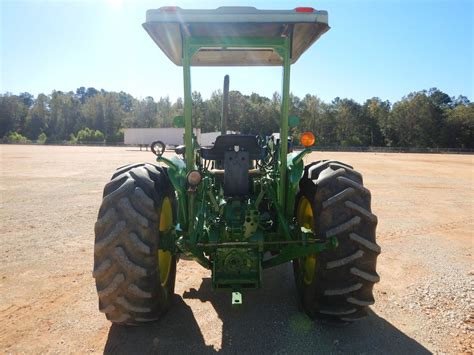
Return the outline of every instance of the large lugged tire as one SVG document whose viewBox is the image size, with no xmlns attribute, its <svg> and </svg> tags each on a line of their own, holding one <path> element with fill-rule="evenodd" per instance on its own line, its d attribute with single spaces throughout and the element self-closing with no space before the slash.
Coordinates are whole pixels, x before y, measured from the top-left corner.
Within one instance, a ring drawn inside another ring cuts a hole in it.
<svg viewBox="0 0 474 355">
<path fill-rule="evenodd" d="M 158 249 L 159 234 L 172 228 L 176 201 L 174 193 L 165 169 L 151 164 L 135 164 L 119 168 L 104 189 L 103 200 L 95 227 L 94 273 L 99 300 L 99 308 L 111 322 L 122 324 L 135 324 L 156 320 L 169 306 L 174 290 L 176 270 L 176 258 L 169 252 Z"/>
<path fill-rule="evenodd" d="M 304 175 L 300 182 L 300 188 L 295 211 L 296 218 L 299 225 L 311 229 L 319 236 L 325 238 L 336 237 L 340 245 L 335 249 L 293 261 L 295 277 L 302 307 L 311 318 L 329 318 L 341 321 L 352 321 L 365 317 L 367 306 L 374 303 L 372 291 L 374 283 L 380 281 L 376 269 L 376 260 L 381 248 L 375 243 L 377 219 L 371 211 L 371 194 L 363 185 L 362 176 L 350 166 L 336 161 L 320 161 L 306 167 Z"/>
</svg>

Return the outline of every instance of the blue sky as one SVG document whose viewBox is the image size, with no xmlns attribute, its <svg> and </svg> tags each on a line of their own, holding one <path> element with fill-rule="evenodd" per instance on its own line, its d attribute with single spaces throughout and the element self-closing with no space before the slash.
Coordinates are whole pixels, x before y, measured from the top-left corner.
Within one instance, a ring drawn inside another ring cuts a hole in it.
<svg viewBox="0 0 474 355">
<path fill-rule="evenodd" d="M 171 63 L 148 36 L 141 26 L 147 9 L 168 5 L 176 5 L 187 8 L 215 8 L 219 6 L 243 5 L 266 9 L 291 9 L 297 6 L 309 6 L 328 11 L 331 29 L 292 67 L 291 91 L 300 97 L 309 92 L 329 102 L 336 96 L 352 98 L 360 102 L 375 96 L 394 102 L 410 92 L 437 87 L 452 96 L 463 94 L 474 100 L 474 48 L 474 0 L 430 0 L 300 1 L 171 1 L 93 0 L 87 1 L 18 1 L 0 0 L 1 64 L 0 91 L 16 93 L 27 91 L 35 95 L 41 92 L 50 93 L 53 89 L 67 91 L 83 86 L 112 91 L 126 91 L 137 97 L 152 96 L 156 99 L 168 95 L 173 99 L 182 95 L 182 68 Z M 254 92 L 267 96 L 281 89 L 281 68 L 194 68 L 192 74 L 193 88 L 208 97 L 212 91 L 221 88 L 224 74 L 230 74 L 231 88 L 247 94 Z"/>
</svg>

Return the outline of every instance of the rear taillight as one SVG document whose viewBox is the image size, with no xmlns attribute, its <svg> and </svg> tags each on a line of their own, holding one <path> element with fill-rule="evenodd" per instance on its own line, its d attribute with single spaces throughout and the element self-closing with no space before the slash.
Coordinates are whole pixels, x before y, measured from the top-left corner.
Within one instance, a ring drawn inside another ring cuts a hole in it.
<svg viewBox="0 0 474 355">
<path fill-rule="evenodd" d="M 159 8 L 160 11 L 165 12 L 175 12 L 181 9 L 179 8 L 181 7 L 175 6 L 167 6 Z"/>
<path fill-rule="evenodd" d="M 305 13 L 311 13 L 315 11 L 315 9 L 311 7 L 298 7 L 294 9 L 296 11 L 294 12 Z"/>
</svg>

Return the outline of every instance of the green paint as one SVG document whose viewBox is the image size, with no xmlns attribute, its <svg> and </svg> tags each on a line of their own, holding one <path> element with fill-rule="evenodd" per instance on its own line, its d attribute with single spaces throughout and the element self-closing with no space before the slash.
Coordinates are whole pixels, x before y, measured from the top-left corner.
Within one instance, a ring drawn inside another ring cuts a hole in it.
<svg viewBox="0 0 474 355">
<path fill-rule="evenodd" d="M 186 166 L 188 172 L 194 169 L 194 152 L 193 142 L 192 135 L 193 137 L 192 122 L 192 107 L 191 84 L 190 62 L 191 58 L 191 52 L 189 48 L 189 37 L 184 36 L 183 41 L 183 70 L 184 92 L 184 108 L 185 130 L 185 144 Z"/>
<path fill-rule="evenodd" d="M 279 194 L 279 205 L 282 210 L 286 210 L 286 193 L 287 189 L 286 180 L 286 168 L 287 162 L 286 158 L 288 151 L 287 136 L 288 138 L 288 122 L 289 100 L 290 74 L 290 59 L 291 43 L 289 38 L 285 36 L 284 49 L 282 52 L 283 64 L 283 77 L 282 100 L 281 109 L 280 132 L 280 146 L 279 157 L 280 163 Z"/>
<path fill-rule="evenodd" d="M 265 38 L 225 37 L 191 37 L 186 34 L 183 38 L 183 54 L 184 116 L 175 117 L 174 126 L 185 128 L 185 161 L 176 156 L 169 158 L 161 157 L 157 160 L 168 166 L 168 174 L 177 195 L 178 203 L 178 223 L 174 232 L 164 237 L 163 245 L 196 261 L 204 267 L 212 270 L 212 283 L 214 288 L 233 290 L 236 295 L 243 289 L 260 287 L 263 268 L 271 267 L 335 247 L 334 241 L 320 242 L 309 231 L 301 231 L 295 224 L 293 214 L 298 185 L 303 173 L 303 158 L 311 149 L 288 154 L 288 145 L 286 140 L 290 127 L 295 127 L 299 120 L 296 116 L 289 116 L 290 64 L 290 39 L 286 37 L 269 39 Z M 259 173 L 252 178 L 251 194 L 247 198 L 237 199 L 226 198 L 221 187 L 222 179 L 221 173 L 208 168 L 199 156 L 192 125 L 191 70 L 192 56 L 203 48 L 271 48 L 281 56 L 283 63 L 282 98 L 280 124 L 281 143 L 269 142 L 269 149 L 274 157 L 273 163 L 259 167 Z M 201 184 L 195 190 L 187 189 L 186 173 L 197 168 L 203 176 Z M 269 251 L 277 255 L 263 262 L 263 255 Z M 170 245 L 173 242 L 177 245 L 174 249 Z"/>
<path fill-rule="evenodd" d="M 299 182 L 303 174 L 304 166 L 303 159 L 305 155 L 311 152 L 311 150 L 307 148 L 299 152 L 293 152 L 287 155 L 288 173 L 288 178 L 287 197 L 288 195 L 286 210 L 286 215 L 287 219 L 291 219 L 293 215 L 295 207 L 296 197 L 299 187 Z"/>
</svg>

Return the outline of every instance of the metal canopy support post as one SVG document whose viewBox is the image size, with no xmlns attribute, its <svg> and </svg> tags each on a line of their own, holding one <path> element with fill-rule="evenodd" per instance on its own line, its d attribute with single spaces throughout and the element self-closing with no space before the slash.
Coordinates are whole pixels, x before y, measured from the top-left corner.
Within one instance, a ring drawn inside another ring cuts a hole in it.
<svg viewBox="0 0 474 355">
<path fill-rule="evenodd" d="M 189 45 L 189 37 L 184 36 L 183 41 L 183 70 L 184 92 L 184 107 L 185 129 L 185 151 L 186 167 L 188 172 L 194 169 L 194 146 L 193 142 L 192 111 L 191 81 L 190 65 L 192 54 L 191 49 Z"/>
<path fill-rule="evenodd" d="M 281 210 L 286 211 L 286 193 L 288 141 L 289 92 L 290 78 L 291 37 L 271 38 L 273 39 L 253 37 L 191 37 L 186 34 L 183 38 L 183 65 L 184 87 L 184 106 L 185 128 L 186 162 L 187 171 L 194 169 L 194 147 L 192 133 L 192 116 L 191 78 L 190 69 L 193 55 L 198 52 L 201 48 L 271 48 L 279 54 L 283 61 L 283 74 L 280 132 L 280 149 L 279 162 L 280 160 L 279 173 L 278 190 L 277 192 Z"/>
<path fill-rule="evenodd" d="M 183 35 L 183 58 L 184 98 L 185 136 L 185 145 L 186 163 L 187 171 L 194 169 L 194 153 L 192 116 L 191 76 L 190 69 L 193 55 L 198 52 L 201 48 L 226 48 L 230 47 L 241 48 L 270 48 L 275 50 L 283 59 L 283 87 L 282 98 L 281 127 L 280 136 L 288 137 L 288 109 L 289 83 L 291 42 L 289 37 L 274 38 L 244 37 L 191 37 L 188 35 Z M 280 159 L 281 163 L 280 168 L 280 182 L 279 193 L 281 200 L 281 207 L 285 208 L 286 157 L 288 149 L 287 145 L 282 145 Z"/>
<path fill-rule="evenodd" d="M 283 72 L 282 95 L 281 111 L 280 134 L 280 170 L 279 191 L 278 191 L 281 210 L 286 211 L 286 175 L 287 165 L 288 143 L 288 127 L 289 105 L 290 68 L 290 62 L 291 42 L 289 37 L 285 37 L 284 42 L 284 48 L 280 53 L 283 60 Z"/>
</svg>

